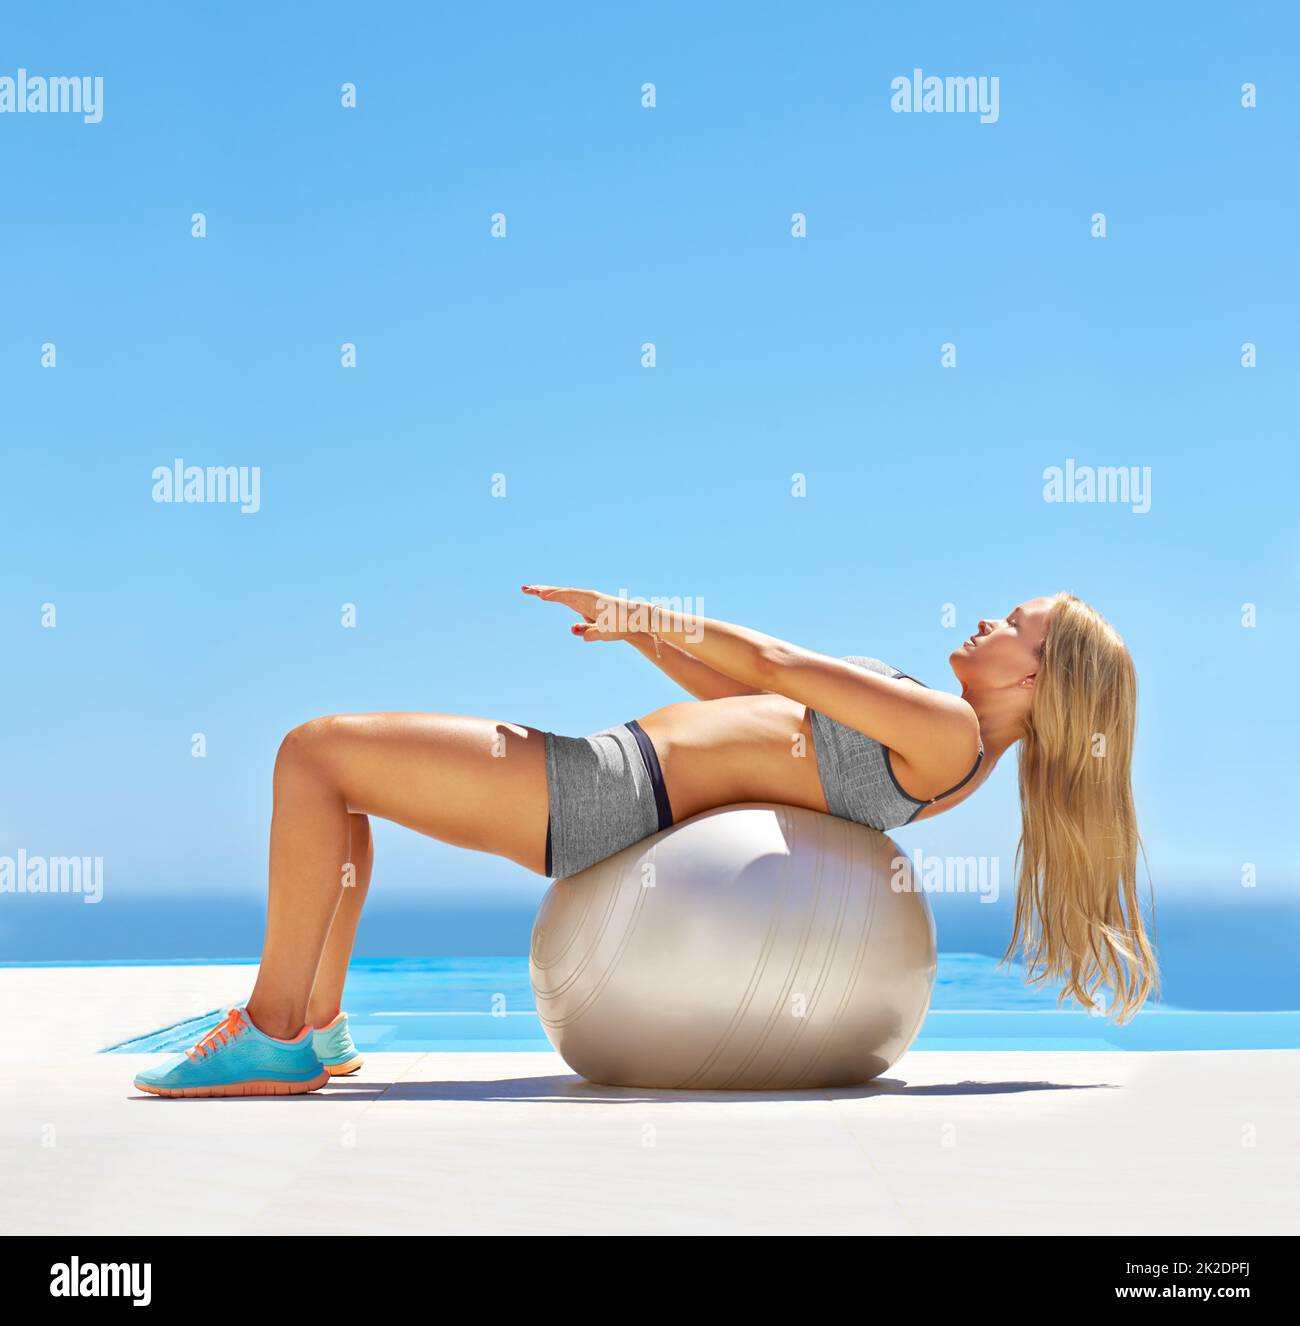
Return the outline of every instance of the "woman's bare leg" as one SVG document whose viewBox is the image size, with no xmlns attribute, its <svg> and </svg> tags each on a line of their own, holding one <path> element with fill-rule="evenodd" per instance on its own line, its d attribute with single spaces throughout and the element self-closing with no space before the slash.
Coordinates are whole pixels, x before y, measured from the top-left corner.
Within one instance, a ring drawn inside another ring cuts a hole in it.
<svg viewBox="0 0 1300 1326">
<path fill-rule="evenodd" d="M 349 814 L 349 834 L 348 871 L 342 886 L 339 901 L 328 934 L 309 1001 L 307 1019 L 314 1027 L 326 1027 L 341 1011 L 344 987 L 359 924 L 373 869 L 373 846 L 368 816 Z"/>
<path fill-rule="evenodd" d="M 254 1025 L 271 1037 L 294 1037 L 304 1024 L 332 923 L 343 902 L 343 882 L 348 853 L 349 815 L 377 815 L 453 844 L 502 856 L 543 874 L 548 810 L 543 734 L 535 729 L 483 719 L 435 714 L 377 714 L 316 719 L 292 731 L 282 743 L 275 768 L 267 932 L 259 972 L 247 1009 Z"/>
</svg>

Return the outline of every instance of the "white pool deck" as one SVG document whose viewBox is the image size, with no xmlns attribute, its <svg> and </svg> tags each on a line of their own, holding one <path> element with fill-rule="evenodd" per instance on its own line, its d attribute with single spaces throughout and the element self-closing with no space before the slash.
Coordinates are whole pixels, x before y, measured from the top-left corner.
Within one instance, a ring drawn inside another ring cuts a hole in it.
<svg viewBox="0 0 1300 1326">
<path fill-rule="evenodd" d="M 173 1101 L 139 1095 L 130 1084 L 137 1065 L 160 1056 L 98 1055 L 101 1048 L 247 996 L 251 967 L 0 968 L 0 1013 L 6 1070 L 0 1094 L 0 1233 L 409 1234 L 947 1234 L 1300 1233 L 1300 1051 L 1184 1052 L 911 1052 L 870 1088 L 792 1093 L 678 1093 L 605 1088 L 582 1082 L 553 1054 L 370 1054 L 362 1072 L 302 1098 Z"/>
</svg>

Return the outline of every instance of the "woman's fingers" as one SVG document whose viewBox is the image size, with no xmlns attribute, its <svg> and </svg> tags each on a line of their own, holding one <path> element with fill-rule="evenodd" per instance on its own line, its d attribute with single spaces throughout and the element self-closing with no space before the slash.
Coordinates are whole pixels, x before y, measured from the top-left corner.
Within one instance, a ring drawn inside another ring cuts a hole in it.
<svg viewBox="0 0 1300 1326">
<path fill-rule="evenodd" d="M 617 629 L 603 628 L 598 622 L 588 619 L 583 622 L 574 624 L 570 629 L 572 634 L 585 641 L 619 641 L 627 638 L 627 632 Z"/>
<path fill-rule="evenodd" d="M 603 601 L 591 591 L 572 589 L 541 585 L 521 585 L 522 592 L 538 597 L 543 600 L 558 602 L 575 610 L 584 620 L 569 627 L 572 635 L 585 641 L 617 641 L 627 639 L 630 633 L 625 629 L 591 616 L 592 604 Z"/>
<path fill-rule="evenodd" d="M 572 609 L 581 616 L 590 620 L 606 601 L 597 592 L 585 589 L 538 585 L 526 585 L 521 587 L 523 591 L 546 601 L 559 603 Z"/>
<path fill-rule="evenodd" d="M 532 595 L 546 601 L 560 602 L 566 606 L 575 606 L 573 601 L 582 592 L 562 587 L 543 585 L 525 585 L 521 587 L 524 593 Z"/>
<path fill-rule="evenodd" d="M 558 602 L 575 610 L 584 620 L 571 626 L 570 630 L 573 635 L 585 641 L 617 641 L 627 639 L 632 632 L 608 620 L 603 612 L 600 617 L 592 617 L 593 604 L 603 604 L 604 600 L 592 591 L 543 585 L 525 585 L 521 586 L 521 591 L 547 601 Z"/>
</svg>

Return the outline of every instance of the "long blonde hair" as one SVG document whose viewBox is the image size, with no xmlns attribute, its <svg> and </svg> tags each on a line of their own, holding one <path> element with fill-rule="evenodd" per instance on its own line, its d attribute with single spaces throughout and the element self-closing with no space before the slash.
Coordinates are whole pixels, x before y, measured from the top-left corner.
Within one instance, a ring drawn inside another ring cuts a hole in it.
<svg viewBox="0 0 1300 1326">
<path fill-rule="evenodd" d="M 1137 857 L 1143 850 L 1132 797 L 1131 766 L 1136 718 L 1137 683 L 1133 662 L 1121 638 L 1099 613 L 1070 593 L 1056 595 L 1018 759 L 1022 833 L 1016 856 L 1017 883 L 1014 932 L 1003 961 L 1010 959 L 1022 939 L 1031 984 L 1063 980 L 1058 1006 L 1069 995 L 1091 1010 L 1101 1007 L 1092 997 L 1100 989 L 1114 990 L 1113 1013 L 1122 1025 L 1159 986 L 1156 958 L 1143 926 L 1137 891 Z"/>
</svg>

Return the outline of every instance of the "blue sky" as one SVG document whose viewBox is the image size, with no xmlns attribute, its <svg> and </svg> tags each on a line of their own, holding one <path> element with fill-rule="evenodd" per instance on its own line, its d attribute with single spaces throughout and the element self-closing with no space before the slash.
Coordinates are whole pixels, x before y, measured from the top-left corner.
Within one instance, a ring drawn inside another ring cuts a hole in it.
<svg viewBox="0 0 1300 1326">
<path fill-rule="evenodd" d="M 4 534 L 0 573 L 7 685 L 0 852 L 103 855 L 107 890 L 123 903 L 166 897 L 171 915 L 263 891 L 271 764 L 283 732 L 318 713 L 404 708 L 473 713 L 581 734 L 649 711 L 680 696 L 633 651 L 574 644 L 566 615 L 518 595 L 525 580 L 701 599 L 702 611 L 836 654 L 871 653 L 947 687 L 946 654 L 985 616 L 1064 587 L 1097 604 L 1131 644 L 1142 684 L 1135 789 L 1159 900 L 1207 896 L 1239 910 L 1296 898 L 1294 665 L 1297 653 L 1297 91 L 1288 58 L 1300 26 L 1286 5 L 1120 5 L 325 6 L 59 5 L 12 15 L 0 40 L 0 73 L 102 75 L 105 117 L 0 114 Z M 513 866 L 383 828 L 372 905 L 428 908 L 431 951 L 521 952 L 541 881 Z M 1011 758 L 977 799 L 899 839 L 935 852 L 1002 854 L 1008 874 L 1018 826 Z M 261 467 L 261 511 L 152 502 L 152 470 L 174 460 Z M 890 80 L 923 72 L 999 78 L 1000 118 L 891 112 Z M 1150 467 L 1152 509 L 1043 501 L 1043 469 L 1066 463 Z M 175 919 L 138 927 L 141 956 L 181 956 Z M 7 904 L 2 957 L 22 957 L 24 917 Z M 1260 872 L 1254 895 L 1238 887 L 1243 862 Z M 357 628 L 339 627 L 342 603 L 357 604 Z"/>
</svg>

